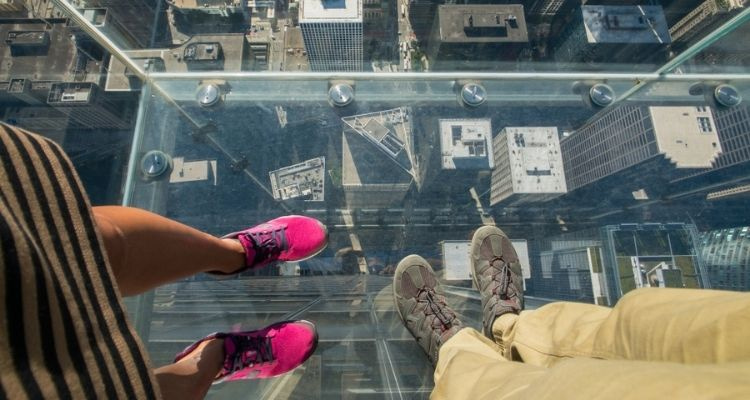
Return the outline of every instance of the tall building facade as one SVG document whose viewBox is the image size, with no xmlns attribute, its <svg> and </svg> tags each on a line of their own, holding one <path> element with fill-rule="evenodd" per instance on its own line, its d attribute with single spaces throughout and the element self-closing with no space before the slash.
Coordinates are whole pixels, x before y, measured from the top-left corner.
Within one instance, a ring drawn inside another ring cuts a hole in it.
<svg viewBox="0 0 750 400">
<path fill-rule="evenodd" d="M 750 291 L 750 227 L 741 227 L 705 232 L 701 234 L 701 254 L 707 273 L 711 288 L 725 290 Z"/>
<path fill-rule="evenodd" d="M 24 4 L 23 0 L 0 0 L 0 12 L 17 12 L 25 10 Z"/>
<path fill-rule="evenodd" d="M 712 111 L 706 107 L 668 107 L 622 106 L 606 111 L 561 141 L 561 146 L 568 192 L 571 192 L 608 178 L 614 178 L 620 187 L 634 191 L 649 185 L 648 179 L 656 179 L 660 182 L 667 181 L 690 170 L 697 171 L 712 167 L 720 156 L 722 149 Z M 658 188 L 658 184 L 652 184 L 652 188 Z"/>
<path fill-rule="evenodd" d="M 395 206 L 401 203 L 414 182 L 419 179 L 420 173 L 414 162 L 414 149 L 411 111 L 407 108 L 399 108 L 383 111 L 357 115 L 342 118 L 344 129 L 342 139 L 342 184 L 347 206 L 351 208 L 382 208 Z"/>
<path fill-rule="evenodd" d="M 159 27 L 154 24 L 157 13 L 160 11 L 160 0 L 90 0 L 86 2 L 88 7 L 106 8 L 116 21 L 124 27 L 134 39 L 139 48 L 149 48 L 155 31 Z"/>
<path fill-rule="evenodd" d="M 300 5 L 299 20 L 305 46 L 312 71 L 349 71 L 353 72 L 362 71 L 363 57 L 363 9 L 362 0 L 302 0 Z"/>
<path fill-rule="evenodd" d="M 728 20 L 728 14 L 734 13 L 741 10 L 746 2 L 746 0 L 706 0 L 695 8 L 676 23 L 670 27 L 670 34 L 674 42 L 684 45 L 690 44 L 704 36 L 707 32 L 712 31 L 721 23 Z"/>
<path fill-rule="evenodd" d="M 563 7 L 567 3 L 571 3 L 571 0 L 536 0 L 528 7 L 530 15 L 553 16 L 557 14 Z"/>
<path fill-rule="evenodd" d="M 506 127 L 494 139 L 494 156 L 496 166 L 492 173 L 491 194 L 491 205 L 502 203 L 506 205 L 549 200 L 567 192 L 563 163 L 557 127 Z"/>
</svg>

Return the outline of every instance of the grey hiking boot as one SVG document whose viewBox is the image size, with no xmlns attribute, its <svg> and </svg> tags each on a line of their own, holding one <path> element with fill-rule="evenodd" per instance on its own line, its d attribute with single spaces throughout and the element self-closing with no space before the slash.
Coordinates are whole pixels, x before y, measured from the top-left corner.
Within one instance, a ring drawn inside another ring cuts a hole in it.
<svg viewBox="0 0 750 400">
<path fill-rule="evenodd" d="M 503 231 L 493 226 L 483 226 L 474 233 L 471 245 L 471 252 L 470 256 L 473 282 L 480 292 L 483 315 L 483 332 L 488 338 L 493 339 L 492 326 L 496 318 L 507 313 L 520 313 L 524 306 L 522 272 L 518 257 L 509 239 Z"/>
<path fill-rule="evenodd" d="M 437 362 L 440 346 L 464 327 L 456 315 L 448 306 L 439 283 L 431 266 L 421 257 L 417 255 L 409 255 L 399 263 L 395 272 L 393 287 L 395 303 L 398 313 L 406 327 L 426 353 L 434 366 Z"/>
</svg>

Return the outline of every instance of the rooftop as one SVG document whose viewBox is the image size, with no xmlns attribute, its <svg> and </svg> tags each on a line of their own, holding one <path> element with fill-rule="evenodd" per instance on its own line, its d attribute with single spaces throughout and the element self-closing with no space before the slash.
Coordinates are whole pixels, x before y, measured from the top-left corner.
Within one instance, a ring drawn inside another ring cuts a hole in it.
<svg viewBox="0 0 750 400">
<path fill-rule="evenodd" d="M 269 173 L 273 195 L 278 200 L 287 200 L 297 198 L 303 198 L 308 201 L 325 201 L 325 157 L 319 157 L 273 171 Z"/>
<path fill-rule="evenodd" d="M 492 132 L 490 119 L 439 119 L 442 169 L 462 169 L 466 168 L 479 169 L 492 169 L 494 165 L 492 146 Z"/>
<path fill-rule="evenodd" d="M 721 144 L 719 139 L 718 132 L 711 110 L 706 107 L 670 107 L 662 106 L 648 108 L 654 126 L 654 130 L 659 151 L 676 164 L 676 168 L 710 168 L 722 152 Z"/>
<path fill-rule="evenodd" d="M 528 42 L 528 35 L 523 5 L 442 5 L 438 7 L 439 38 L 444 42 L 479 42 L 483 43 L 512 42 Z"/>
<path fill-rule="evenodd" d="M 404 107 L 394 109 L 342 118 L 346 130 L 354 131 L 365 139 L 394 162 L 398 166 L 416 178 L 418 174 L 414 166 L 413 159 L 414 155 L 412 130 L 410 110 Z"/>
<path fill-rule="evenodd" d="M 299 18 L 300 22 L 314 22 L 337 21 L 362 21 L 362 0 L 300 0 L 300 5 Z"/>
<path fill-rule="evenodd" d="M 100 62 L 87 61 L 83 63 L 83 70 L 77 70 L 82 65 L 77 63 L 79 59 L 79 51 L 74 42 L 70 40 L 71 31 L 66 24 L 66 20 L 58 19 L 47 20 L 48 24 L 40 20 L 27 20 L 23 23 L 0 23 L 0 73 L 0 81 L 23 78 L 35 81 L 62 81 L 73 80 L 77 72 L 88 81 L 97 82 L 100 77 L 99 70 L 102 66 Z"/>
<path fill-rule="evenodd" d="M 589 43 L 672 43 L 662 6 L 614 6 L 588 5 L 581 7 L 585 29 Z"/>
<path fill-rule="evenodd" d="M 243 5 L 243 1 L 239 0 L 168 0 L 168 3 L 178 8 L 186 9 L 197 8 L 201 9 L 212 8 L 227 8 L 240 7 Z"/>
<path fill-rule="evenodd" d="M 525 193 L 566 193 L 566 187 L 558 131 L 556 127 L 507 127 L 501 133 L 507 141 L 515 191 Z"/>
</svg>

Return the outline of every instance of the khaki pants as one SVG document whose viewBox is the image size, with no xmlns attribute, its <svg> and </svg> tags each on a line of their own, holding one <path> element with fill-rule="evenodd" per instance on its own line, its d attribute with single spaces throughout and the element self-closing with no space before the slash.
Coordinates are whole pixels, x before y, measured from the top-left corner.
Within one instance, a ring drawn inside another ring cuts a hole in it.
<svg viewBox="0 0 750 400">
<path fill-rule="evenodd" d="M 750 399 L 750 294 L 707 290 L 681 289 L 639 289 L 626 295 L 612 309 L 588 304 L 559 302 L 546 305 L 536 310 L 500 316 L 493 325 L 494 342 L 472 328 L 465 328 L 444 344 L 440 350 L 432 399 L 576 399 L 599 398 L 628 399 L 658 398 L 662 399 L 703 398 Z"/>
</svg>

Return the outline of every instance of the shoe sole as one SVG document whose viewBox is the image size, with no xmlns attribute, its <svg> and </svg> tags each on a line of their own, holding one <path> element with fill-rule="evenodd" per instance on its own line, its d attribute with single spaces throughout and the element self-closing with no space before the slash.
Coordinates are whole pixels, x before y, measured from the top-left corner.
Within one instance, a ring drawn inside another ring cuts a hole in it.
<svg viewBox="0 0 750 400">
<path fill-rule="evenodd" d="M 498 234 L 506 239 L 510 241 L 509 237 L 500 229 L 495 226 L 483 226 L 475 231 L 472 238 L 469 257 L 473 283 L 476 289 L 481 292 L 475 268 L 474 257 L 475 250 L 478 252 L 481 245 L 485 238 L 486 238 L 492 234 Z M 479 236 L 484 234 L 480 241 Z"/>
<path fill-rule="evenodd" d="M 412 254 L 402 259 L 397 265 L 396 269 L 394 273 L 393 290 L 393 294 L 394 304 L 397 312 L 401 319 L 404 324 L 406 322 L 402 313 L 398 305 L 398 299 L 396 296 L 396 279 L 403 274 L 403 269 L 410 265 L 423 264 L 429 268 L 434 276 L 434 271 L 427 261 L 422 257 L 416 254 Z M 406 262 L 413 259 L 416 260 L 421 260 L 422 262 L 418 263 L 410 262 Z"/>
</svg>

